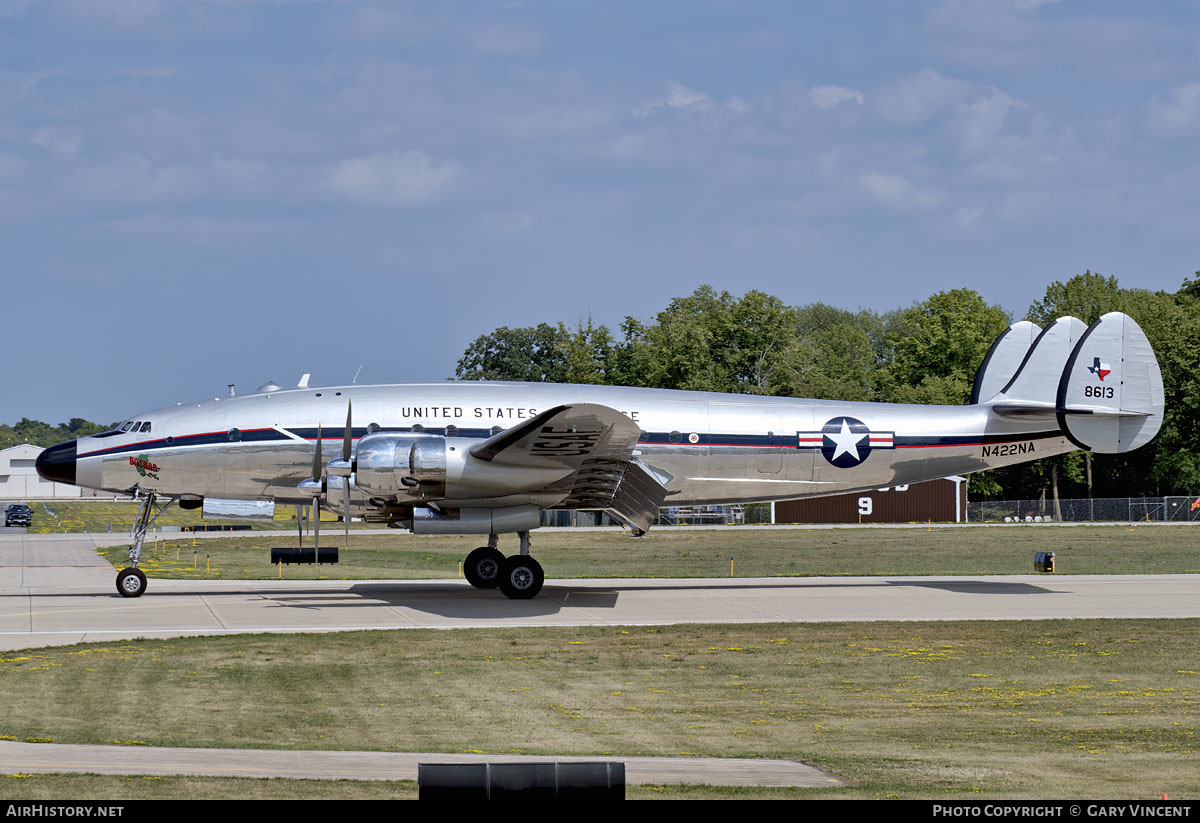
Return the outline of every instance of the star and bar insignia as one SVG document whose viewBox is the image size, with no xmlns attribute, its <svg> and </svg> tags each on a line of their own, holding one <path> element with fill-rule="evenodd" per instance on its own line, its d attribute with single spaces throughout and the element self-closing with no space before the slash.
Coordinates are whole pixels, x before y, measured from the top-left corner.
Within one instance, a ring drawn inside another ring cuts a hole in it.
<svg viewBox="0 0 1200 823">
<path fill-rule="evenodd" d="M 833 418 L 826 422 L 820 432 L 797 432 L 799 449 L 819 449 L 826 460 L 832 465 L 839 468 L 851 468 L 859 465 L 867 459 L 873 449 L 894 449 L 894 432 L 872 432 L 866 424 L 856 418 L 842 416 Z"/>
</svg>

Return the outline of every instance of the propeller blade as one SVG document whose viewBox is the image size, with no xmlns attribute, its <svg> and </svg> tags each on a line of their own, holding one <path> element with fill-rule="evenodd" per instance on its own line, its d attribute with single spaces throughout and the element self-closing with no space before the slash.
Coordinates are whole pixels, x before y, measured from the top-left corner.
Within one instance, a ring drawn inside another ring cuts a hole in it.
<svg viewBox="0 0 1200 823">
<path fill-rule="evenodd" d="M 320 505 L 319 502 L 319 497 L 314 496 L 312 509 L 313 525 L 314 561 L 315 563 L 319 558 Z"/>
<path fill-rule="evenodd" d="M 312 470 L 312 481 L 317 482 L 321 481 L 323 467 L 322 456 L 322 428 L 319 423 L 318 429 L 314 459 Z"/>
<path fill-rule="evenodd" d="M 342 462 L 349 464 L 351 460 L 352 444 L 352 401 L 348 397 L 347 404 L 347 413 L 344 437 L 342 449 Z M 349 548 L 350 497 L 350 474 L 343 478 L 344 497 L 343 502 L 343 517 L 345 533 L 345 548 Z"/>
</svg>

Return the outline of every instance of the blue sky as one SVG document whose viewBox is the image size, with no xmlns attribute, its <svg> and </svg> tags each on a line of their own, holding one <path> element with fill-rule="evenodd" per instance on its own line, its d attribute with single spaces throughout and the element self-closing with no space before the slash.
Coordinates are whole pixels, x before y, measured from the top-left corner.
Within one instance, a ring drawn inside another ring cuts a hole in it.
<svg viewBox="0 0 1200 823">
<path fill-rule="evenodd" d="M 645 319 L 703 282 L 739 294 L 758 288 L 788 301 L 888 310 L 963 285 L 1020 315 L 1050 282 L 1089 269 L 1117 276 L 1123 285 L 1173 290 L 1200 265 L 1200 22 L 1194 4 L 945 0 L 938 2 L 385 3 L 348 0 L 0 0 L 0 246 L 6 310 L 0 339 L 21 365 L 0 391 L 0 423 L 28 416 L 56 423 L 76 415 L 107 422 L 140 410 L 275 381 L 287 385 L 310 371 L 314 383 L 365 382 L 444 380 L 471 339 L 496 327 L 593 318 L 614 328 L 626 314 Z"/>
</svg>

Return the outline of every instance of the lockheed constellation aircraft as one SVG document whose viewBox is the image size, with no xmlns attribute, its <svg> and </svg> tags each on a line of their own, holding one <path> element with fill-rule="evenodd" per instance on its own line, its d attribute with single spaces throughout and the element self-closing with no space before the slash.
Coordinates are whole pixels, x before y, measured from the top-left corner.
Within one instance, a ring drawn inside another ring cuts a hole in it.
<svg viewBox="0 0 1200 823">
<path fill-rule="evenodd" d="M 1025 321 L 1014 324 L 993 344 L 976 376 L 970 405 L 959 407 L 814 400 L 606 386 L 488 382 L 308 387 L 307 374 L 294 389 L 268 384 L 254 394 L 185 403 L 135 415 L 114 430 L 53 446 L 40 454 L 36 470 L 46 479 L 111 492 L 134 492 L 144 501 L 133 532 L 129 567 L 118 573 L 117 591 L 137 598 L 147 586 L 137 561 L 157 498 L 195 509 L 205 498 L 270 501 L 331 507 L 347 521 L 353 516 L 420 534 L 487 534 L 488 544 L 469 553 L 463 574 L 476 588 L 498 588 L 510 598 L 533 598 L 543 586 L 543 569 L 530 555 L 529 535 L 546 509 L 602 510 L 639 533 L 650 528 L 660 506 L 773 501 L 898 485 L 1009 465 L 1083 448 L 1102 453 L 1128 452 L 1152 440 L 1161 425 L 1164 400 L 1160 369 L 1146 336 L 1130 317 L 1114 311 L 1088 326 L 1074 317 L 1061 317 L 1043 329 Z M 497 548 L 498 534 L 517 533 L 520 552 L 506 557 Z M 340 453 L 327 462 L 322 454 L 340 443 Z"/>
</svg>

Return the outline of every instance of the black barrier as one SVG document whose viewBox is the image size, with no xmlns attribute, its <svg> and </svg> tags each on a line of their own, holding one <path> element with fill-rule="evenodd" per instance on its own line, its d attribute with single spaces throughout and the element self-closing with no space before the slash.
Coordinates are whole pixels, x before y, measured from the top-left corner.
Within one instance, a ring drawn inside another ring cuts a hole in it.
<svg viewBox="0 0 1200 823">
<path fill-rule="evenodd" d="M 320 564 L 337 564 L 339 557 L 339 549 L 335 547 L 320 547 L 319 552 L 319 557 L 314 557 L 314 549 L 310 548 L 272 548 L 270 555 L 272 566 L 279 563 L 288 564 L 312 564 L 316 562 Z"/>
<path fill-rule="evenodd" d="M 419 796 L 421 800 L 547 799 L 570 800 L 623 800 L 625 796 L 625 768 L 622 762 L 537 762 L 519 763 L 418 764 Z"/>
</svg>

